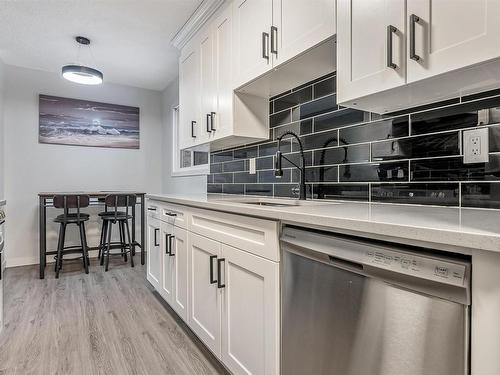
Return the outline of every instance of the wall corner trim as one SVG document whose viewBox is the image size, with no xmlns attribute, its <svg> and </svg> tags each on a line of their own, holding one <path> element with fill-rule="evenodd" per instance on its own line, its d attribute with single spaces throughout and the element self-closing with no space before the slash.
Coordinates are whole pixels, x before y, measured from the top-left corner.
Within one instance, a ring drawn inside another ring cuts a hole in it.
<svg viewBox="0 0 500 375">
<path fill-rule="evenodd" d="M 187 21 L 176 34 L 171 41 L 172 45 L 178 49 L 182 49 L 182 48 L 196 33 L 219 8 L 226 0 L 204 0 L 200 5 L 194 12 Z"/>
</svg>

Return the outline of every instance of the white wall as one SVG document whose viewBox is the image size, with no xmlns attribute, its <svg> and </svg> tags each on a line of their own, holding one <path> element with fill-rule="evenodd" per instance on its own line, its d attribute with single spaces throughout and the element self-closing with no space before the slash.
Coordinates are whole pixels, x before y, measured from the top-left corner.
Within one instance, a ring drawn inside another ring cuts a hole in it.
<svg viewBox="0 0 500 375">
<path fill-rule="evenodd" d="M 148 192 L 162 192 L 162 93 L 148 90 L 110 84 L 98 86 L 84 86 L 65 81 L 57 74 L 43 72 L 6 65 L 6 78 L 4 114 L 5 124 L 5 194 L 7 201 L 7 223 L 6 256 L 8 266 L 38 263 L 38 191 L 138 190 Z M 140 107 L 140 150 L 135 150 L 38 144 L 38 94 L 45 94 Z M 89 244 L 95 246 L 98 242 L 98 219 L 93 219 L 88 228 Z M 48 248 L 55 249 L 57 238 L 57 226 L 51 222 L 48 235 Z M 57 210 L 50 209 L 48 214 L 49 223 Z M 69 243 L 76 240 L 76 231 L 70 234 Z"/>
<path fill-rule="evenodd" d="M 0 200 L 4 199 L 4 124 L 3 108 L 4 90 L 4 76 L 5 66 L 0 59 Z"/>
<path fill-rule="evenodd" d="M 206 175 L 199 176 L 179 177 L 175 177 L 171 176 L 172 170 L 172 139 L 173 135 L 172 130 L 173 122 L 172 109 L 179 104 L 179 82 L 177 78 L 163 91 L 163 119 L 164 127 L 163 150 L 164 169 L 163 170 L 163 192 L 171 194 L 206 194 L 207 188 Z"/>
</svg>

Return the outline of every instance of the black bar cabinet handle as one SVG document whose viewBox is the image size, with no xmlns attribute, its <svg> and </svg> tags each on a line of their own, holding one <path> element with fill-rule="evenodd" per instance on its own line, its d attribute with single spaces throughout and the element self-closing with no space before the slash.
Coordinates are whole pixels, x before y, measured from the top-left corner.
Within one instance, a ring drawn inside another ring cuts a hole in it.
<svg viewBox="0 0 500 375">
<path fill-rule="evenodd" d="M 388 25 L 387 28 L 387 67 L 389 68 L 396 69 L 397 65 L 393 62 L 393 33 L 394 33 L 398 32 L 396 27 L 392 25 Z"/>
<path fill-rule="evenodd" d="M 210 122 L 211 116 L 212 115 L 208 114 L 206 116 L 206 124 L 207 132 L 210 133 L 211 133 L 212 130 L 211 129 Z"/>
<path fill-rule="evenodd" d="M 277 38 L 278 28 L 274 26 L 271 26 L 271 53 L 278 54 L 277 42 L 278 36 Z"/>
<path fill-rule="evenodd" d="M 159 232 L 159 228 L 155 228 L 154 231 L 154 245 L 155 247 L 159 246 L 158 240 L 157 236 Z"/>
<path fill-rule="evenodd" d="M 416 39 L 415 32 L 415 26 L 420 20 L 420 18 L 414 14 L 410 15 L 410 34 L 409 39 L 410 37 L 410 59 L 414 60 L 415 61 L 419 61 L 421 57 L 417 55 L 415 49 L 415 37 Z"/>
<path fill-rule="evenodd" d="M 158 209 L 155 207 L 148 207 L 147 210 L 150 211 L 155 211 Z"/>
<path fill-rule="evenodd" d="M 172 242 L 175 237 L 174 235 L 170 235 L 168 242 L 169 240 L 169 256 L 174 256 L 177 254 L 173 253 L 173 242 Z"/>
<path fill-rule="evenodd" d="M 176 213 L 168 212 L 164 214 L 166 214 L 166 215 L 171 217 L 175 217 L 178 215 Z"/>
<path fill-rule="evenodd" d="M 219 288 L 224 288 L 226 284 L 221 282 L 222 279 L 221 272 L 222 274 L 221 270 L 223 266 L 221 268 L 221 264 L 225 262 L 225 258 L 222 258 L 217 260 L 217 277 L 218 275 L 217 286 Z"/>
<path fill-rule="evenodd" d="M 191 121 L 191 134 L 192 138 L 196 138 L 196 136 L 194 130 L 194 126 L 196 125 L 196 121 Z"/>
<path fill-rule="evenodd" d="M 217 278 L 216 280 L 213 276 L 214 270 L 214 259 L 217 259 L 217 257 L 216 255 L 212 255 L 211 257 L 210 255 L 210 284 L 214 284 L 217 283 Z"/>
<path fill-rule="evenodd" d="M 262 35 L 262 57 L 265 59 L 269 60 L 269 34 L 265 32 L 263 32 Z"/>
<path fill-rule="evenodd" d="M 217 130 L 216 129 L 214 125 L 214 120 L 216 113 L 217 112 L 211 112 L 210 117 L 211 115 L 211 130 L 213 131 Z"/>
<path fill-rule="evenodd" d="M 169 255 L 170 253 L 169 240 L 170 234 L 167 233 L 165 236 L 165 254 Z"/>
</svg>

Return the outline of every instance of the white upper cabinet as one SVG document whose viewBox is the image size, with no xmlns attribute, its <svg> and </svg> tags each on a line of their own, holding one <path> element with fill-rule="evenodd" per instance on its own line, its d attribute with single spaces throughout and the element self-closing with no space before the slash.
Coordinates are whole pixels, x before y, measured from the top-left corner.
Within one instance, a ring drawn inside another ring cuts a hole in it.
<svg viewBox="0 0 500 375">
<path fill-rule="evenodd" d="M 215 109 L 212 109 L 211 117 L 212 139 L 218 139 L 231 135 L 233 124 L 233 68 L 232 55 L 233 43 L 232 38 L 233 34 L 232 25 L 232 10 L 230 6 L 215 18 L 213 25 L 214 51 L 214 63 L 215 65 L 214 84 L 216 88 L 215 97 Z"/>
<path fill-rule="evenodd" d="M 408 54 L 409 58 L 408 67 L 408 83 L 500 57 L 500 0 L 408 0 Z"/>
<path fill-rule="evenodd" d="M 390 112 L 500 87 L 500 78 L 497 73 L 500 68 L 500 0 L 338 0 L 337 52 L 337 96 L 339 104 L 379 113 Z"/>
<path fill-rule="evenodd" d="M 185 46 L 181 54 L 179 66 L 179 104 L 180 108 L 179 129 L 180 148 L 187 148 L 196 145 L 200 137 L 201 116 L 200 115 L 200 99 L 201 95 L 200 84 L 199 57 L 199 49 L 197 44 L 193 42 Z"/>
<path fill-rule="evenodd" d="M 265 73 L 272 67 L 272 58 L 270 48 L 271 28 L 273 21 L 273 0 L 234 0 L 233 5 L 233 26 L 234 52 L 233 65 L 235 77 L 235 87 L 238 87 Z"/>
<path fill-rule="evenodd" d="M 404 84 L 406 73 L 405 40 L 406 35 L 405 26 L 406 12 L 404 0 L 338 0 L 337 7 L 338 16 L 337 57 L 338 101 L 342 102 L 396 87 Z"/>
<path fill-rule="evenodd" d="M 275 0 L 274 3 L 273 21 L 274 27 L 271 32 L 271 50 L 275 63 L 280 63 L 289 60 L 330 37 L 336 33 L 335 0 Z"/>
<path fill-rule="evenodd" d="M 202 32 L 199 44 L 199 56 L 200 78 L 201 116 L 200 137 L 199 141 L 203 142 L 209 140 L 212 131 L 211 118 L 211 113 L 214 111 L 216 95 L 214 77 L 214 40 L 211 28 L 209 28 L 204 32 Z"/>
<path fill-rule="evenodd" d="M 336 0 L 234 0 L 233 5 L 234 31 L 234 53 L 235 87 L 237 88 L 249 82 L 265 73 L 271 69 L 293 58 L 335 34 L 335 27 L 336 21 L 335 8 Z"/>
</svg>

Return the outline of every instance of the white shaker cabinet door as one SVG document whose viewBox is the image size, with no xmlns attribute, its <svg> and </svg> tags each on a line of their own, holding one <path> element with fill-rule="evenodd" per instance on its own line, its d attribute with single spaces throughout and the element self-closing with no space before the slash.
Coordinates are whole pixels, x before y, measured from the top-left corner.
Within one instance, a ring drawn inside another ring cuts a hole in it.
<svg viewBox="0 0 500 375">
<path fill-rule="evenodd" d="M 187 230 L 172 225 L 172 234 L 169 240 L 169 256 L 172 263 L 173 275 L 173 296 L 171 306 L 184 321 L 187 321 L 188 315 L 188 283 L 189 279 L 188 272 L 188 251 Z"/>
<path fill-rule="evenodd" d="M 221 293 L 216 281 L 217 273 L 217 259 L 220 254 L 221 243 L 189 232 L 188 246 L 189 255 L 189 305 L 190 303 L 188 323 L 190 327 L 196 334 L 214 354 L 220 358 L 221 348 Z"/>
<path fill-rule="evenodd" d="M 222 315 L 222 362 L 235 374 L 275 375 L 279 373 L 279 268 L 278 263 L 262 258 L 226 245 L 222 245 L 222 258 L 224 265 L 224 272 L 221 276 L 224 287 L 224 299 Z"/>
<path fill-rule="evenodd" d="M 254 79 L 263 74 L 272 68 L 272 58 L 270 50 L 270 36 L 273 12 L 273 0 L 235 0 L 232 5 L 233 13 L 233 39 L 234 53 L 233 64 L 235 76 L 235 87 L 238 87 Z"/>
<path fill-rule="evenodd" d="M 173 225 L 165 222 L 161 222 L 160 233 L 158 242 L 160 243 L 159 250 L 162 259 L 161 266 L 162 271 L 161 286 L 159 292 L 160 294 L 167 303 L 172 306 L 173 298 L 173 277 L 174 267 L 172 259 L 169 255 L 169 251 L 170 237 L 172 234 L 173 229 Z"/>
<path fill-rule="evenodd" d="M 200 143 L 201 125 L 200 107 L 201 103 L 200 96 L 200 82 L 199 59 L 199 49 L 194 42 L 192 44 L 186 45 L 183 49 L 180 59 L 179 70 L 179 107 L 180 111 L 179 122 L 179 143 L 180 148 L 188 148 Z"/>
<path fill-rule="evenodd" d="M 200 97 L 201 101 L 199 135 L 199 139 L 198 141 L 202 143 L 210 140 L 212 132 L 211 125 L 211 114 L 215 109 L 216 99 L 215 101 L 216 89 L 214 74 L 215 63 L 214 54 L 214 40 L 211 28 L 207 28 L 200 36 L 199 51 L 200 75 Z"/>
<path fill-rule="evenodd" d="M 408 39 L 408 83 L 500 57 L 500 0 L 408 0 L 407 5 Z"/>
<path fill-rule="evenodd" d="M 155 289 L 159 292 L 161 288 L 162 276 L 162 256 L 160 243 L 161 239 L 160 237 L 161 233 L 161 221 L 155 218 L 148 217 L 147 228 L 147 280 L 152 284 Z"/>
<path fill-rule="evenodd" d="M 336 32 L 336 0 L 274 0 L 273 24 L 274 26 L 272 38 L 273 43 L 271 53 L 274 54 L 274 66 L 290 59 L 309 49 L 328 38 L 333 36 Z"/>
<path fill-rule="evenodd" d="M 337 74 L 338 102 L 353 105 L 350 101 L 354 99 L 403 85 L 406 80 L 406 59 L 405 52 L 406 30 L 406 12 L 405 1 L 401 0 L 337 0 Z"/>
<path fill-rule="evenodd" d="M 233 38 L 232 9 L 229 5 L 214 21 L 213 29 L 214 41 L 216 99 L 216 108 L 212 114 L 212 135 L 213 139 L 218 139 L 232 134 L 233 124 L 233 63 L 232 59 L 233 55 Z"/>
</svg>

